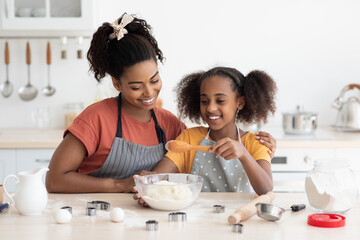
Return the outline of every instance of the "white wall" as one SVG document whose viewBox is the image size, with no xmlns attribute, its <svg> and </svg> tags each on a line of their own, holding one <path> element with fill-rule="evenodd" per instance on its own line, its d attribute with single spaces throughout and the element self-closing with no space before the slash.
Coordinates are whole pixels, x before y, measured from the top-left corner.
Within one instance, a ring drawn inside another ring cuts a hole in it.
<svg viewBox="0 0 360 240">
<path fill-rule="evenodd" d="M 320 0 L 316 1 L 306 0 L 301 1 L 289 0 L 251 0 L 246 1 L 232 0 L 215 1 L 205 0 L 190 0 L 174 1 L 161 0 L 122 1 L 101 1 L 98 7 L 98 25 L 105 21 L 112 22 L 124 12 L 133 13 L 147 20 L 153 27 L 154 33 L 167 60 L 160 68 L 163 82 L 162 98 L 166 100 L 163 106 L 176 114 L 176 107 L 173 89 L 181 77 L 193 71 L 204 70 L 217 65 L 223 65 L 235 67 L 245 74 L 254 69 L 260 69 L 269 73 L 277 81 L 278 91 L 276 116 L 270 120 L 269 125 L 281 125 L 281 112 L 292 110 L 299 104 L 304 106 L 307 111 L 319 112 L 319 124 L 330 125 L 335 121 L 336 111 L 330 106 L 345 85 L 355 82 L 360 83 L 360 2 L 355 0 Z M 63 104 L 67 102 L 82 101 L 89 103 L 95 99 L 97 83 L 88 73 L 88 65 L 86 60 L 75 60 L 76 43 L 70 44 L 74 55 L 65 61 L 59 58 L 59 40 L 53 40 L 54 49 L 54 62 L 52 70 L 52 80 L 57 90 L 56 96 L 49 98 L 41 96 L 30 102 L 22 102 L 15 93 L 10 99 L 0 98 L 0 128 L 31 127 L 31 111 L 37 107 L 47 105 L 51 107 L 54 117 L 52 127 L 63 127 Z M 11 50 L 16 48 L 12 53 L 13 62 L 10 71 L 10 80 L 14 82 L 17 88 L 26 84 L 25 40 L 17 40 Z M 46 81 L 45 48 L 45 40 L 31 40 L 35 52 L 32 79 L 38 87 L 43 87 Z M 0 80 L 4 81 L 5 67 L 1 61 Z M 89 46 L 89 38 L 84 45 Z M 3 57 L 3 46 L 0 53 Z M 1 46 L 5 40 L 0 40 Z"/>
</svg>

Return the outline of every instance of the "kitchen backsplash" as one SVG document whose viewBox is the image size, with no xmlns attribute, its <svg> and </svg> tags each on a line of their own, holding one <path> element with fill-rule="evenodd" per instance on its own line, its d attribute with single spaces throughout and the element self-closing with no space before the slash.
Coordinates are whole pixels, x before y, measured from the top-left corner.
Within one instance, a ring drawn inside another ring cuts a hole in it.
<svg viewBox="0 0 360 240">
<path fill-rule="evenodd" d="M 297 105 L 302 105 L 306 111 L 318 113 L 318 125 L 330 125 L 335 122 L 337 110 L 330 106 L 343 87 L 351 83 L 360 83 L 359 65 L 360 61 L 360 32 L 353 29 L 359 29 L 360 17 L 357 10 L 360 6 L 360 2 L 355 1 L 344 4 L 340 1 L 319 0 L 315 5 L 311 0 L 286 2 L 282 1 L 239 1 L 231 0 L 220 6 L 216 1 L 176 1 L 170 4 L 165 0 L 160 0 L 155 4 L 145 0 L 141 0 L 136 3 L 129 1 L 102 1 L 97 8 L 98 26 L 103 22 L 112 22 L 124 12 L 133 13 L 148 20 L 153 28 L 153 32 L 166 59 L 164 65 L 159 64 L 160 72 L 163 82 L 163 88 L 160 97 L 165 99 L 163 107 L 177 114 L 173 89 L 184 75 L 195 71 L 208 69 L 214 66 L 224 65 L 238 68 L 245 75 L 252 70 L 257 69 L 264 70 L 274 78 L 278 86 L 277 111 L 274 117 L 269 119 L 269 126 L 282 126 L 282 112 L 294 111 Z M 33 112 L 39 108 L 50 108 L 51 128 L 62 128 L 64 124 L 65 104 L 73 102 L 82 102 L 86 105 L 94 102 L 98 95 L 106 96 L 113 95 L 112 91 L 104 92 L 112 85 L 109 77 L 103 85 L 99 88 L 92 75 L 88 73 L 88 64 L 86 58 L 77 59 L 78 44 L 75 39 L 68 39 L 66 60 L 61 59 L 61 44 L 59 39 L 50 39 L 52 47 L 51 82 L 56 89 L 56 94 L 48 98 L 40 93 L 33 101 L 23 102 L 16 91 L 27 83 L 27 68 L 25 60 L 25 48 L 27 39 L 8 39 L 10 46 L 10 80 L 14 85 L 14 91 L 11 97 L 6 99 L 0 95 L 0 128 L 29 128 L 34 127 L 32 120 Z M 32 54 L 31 83 L 40 90 L 47 84 L 46 47 L 47 39 L 29 39 Z M 0 38 L 0 83 L 5 82 L 5 66 L 3 60 L 5 39 Z M 85 38 L 82 46 L 85 55 L 91 39 Z"/>
<path fill-rule="evenodd" d="M 93 78 L 88 71 L 88 65 L 85 54 L 88 48 L 90 39 L 85 39 L 81 46 L 77 43 L 76 39 L 68 39 L 67 44 L 64 48 L 59 39 L 38 39 L 31 38 L 27 39 L 0 39 L 1 56 L 4 56 L 4 51 L 5 41 L 8 41 L 10 53 L 9 76 L 9 80 L 15 88 L 9 98 L 0 97 L 0 107 L 1 111 L 0 128 L 24 128 L 41 127 L 60 128 L 64 127 L 66 107 L 66 104 L 71 103 L 81 102 L 87 105 L 95 101 L 99 88 L 97 83 Z M 28 67 L 26 63 L 26 43 L 29 42 L 31 54 L 30 75 L 31 84 L 36 88 L 38 92 L 36 97 L 30 101 L 23 101 L 19 96 L 18 90 L 27 84 L 28 78 Z M 51 84 L 56 90 L 55 94 L 51 96 L 45 96 L 41 90 L 48 85 L 48 66 L 46 60 L 46 48 L 48 40 L 51 45 L 51 55 L 50 76 Z M 0 66 L 1 72 L 0 78 L 2 84 L 5 80 L 5 65 L 2 61 Z M 78 50 L 84 51 L 83 58 L 79 59 L 77 55 Z M 67 58 L 62 60 L 61 56 L 62 50 L 67 52 Z"/>
</svg>

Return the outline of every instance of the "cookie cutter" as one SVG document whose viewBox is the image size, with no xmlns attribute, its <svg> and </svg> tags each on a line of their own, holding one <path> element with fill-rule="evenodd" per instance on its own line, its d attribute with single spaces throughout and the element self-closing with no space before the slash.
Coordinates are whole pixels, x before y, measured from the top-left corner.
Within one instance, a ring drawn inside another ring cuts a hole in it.
<svg viewBox="0 0 360 240">
<path fill-rule="evenodd" d="M 86 215 L 91 216 L 95 216 L 96 214 L 96 208 L 94 207 L 87 207 L 86 210 Z"/>
<path fill-rule="evenodd" d="M 213 205 L 213 212 L 218 213 L 224 213 L 225 211 L 225 206 L 223 205 Z"/>
<path fill-rule="evenodd" d="M 72 214 L 72 207 L 68 206 L 64 206 L 60 208 L 63 209 L 64 209 L 68 211 Z"/>
<path fill-rule="evenodd" d="M 151 231 L 157 231 L 159 228 L 159 222 L 155 220 L 150 220 L 146 221 L 146 230 Z"/>
<path fill-rule="evenodd" d="M 87 207 L 93 207 L 97 209 L 95 210 L 101 210 L 110 211 L 110 204 L 108 202 L 102 201 L 92 201 L 87 203 Z"/>
<path fill-rule="evenodd" d="M 242 233 L 243 229 L 243 224 L 237 223 L 236 224 L 232 224 L 232 230 L 233 232 L 237 232 Z"/>
<path fill-rule="evenodd" d="M 185 212 L 173 212 L 168 214 L 169 218 L 168 216 L 169 222 L 185 222 L 187 220 L 187 216 Z"/>
</svg>

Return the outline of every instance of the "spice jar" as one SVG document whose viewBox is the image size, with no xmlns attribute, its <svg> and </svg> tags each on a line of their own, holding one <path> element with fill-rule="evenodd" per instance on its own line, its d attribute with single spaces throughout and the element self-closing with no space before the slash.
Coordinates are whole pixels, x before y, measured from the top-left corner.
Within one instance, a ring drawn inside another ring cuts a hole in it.
<svg viewBox="0 0 360 240">
<path fill-rule="evenodd" d="M 307 173 L 305 184 L 306 196 L 312 208 L 318 212 L 337 213 L 342 213 L 348 211 L 355 203 L 358 197 L 358 188 L 356 178 L 354 173 L 351 169 L 347 160 L 343 159 L 322 159 L 314 162 L 314 168 Z"/>
<path fill-rule="evenodd" d="M 68 103 L 64 106 L 66 110 L 65 117 L 65 128 L 67 128 L 71 125 L 74 120 L 80 113 L 84 108 L 84 104 L 81 102 L 75 102 L 73 103 Z"/>
</svg>

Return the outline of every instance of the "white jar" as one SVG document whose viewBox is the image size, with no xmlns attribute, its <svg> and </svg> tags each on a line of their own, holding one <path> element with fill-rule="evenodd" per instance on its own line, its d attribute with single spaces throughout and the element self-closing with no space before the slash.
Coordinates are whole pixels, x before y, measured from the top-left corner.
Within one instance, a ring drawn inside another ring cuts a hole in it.
<svg viewBox="0 0 360 240">
<path fill-rule="evenodd" d="M 342 213 L 348 211 L 355 203 L 358 197 L 358 188 L 355 175 L 351 169 L 347 160 L 343 159 L 322 159 L 314 162 L 314 168 L 308 172 L 305 183 L 306 196 L 312 208 L 318 212 L 335 213 Z"/>
</svg>

